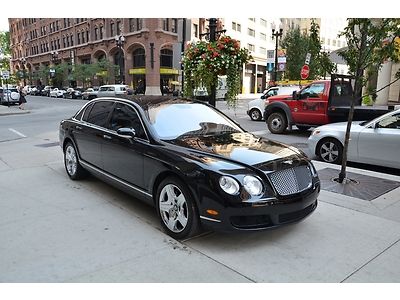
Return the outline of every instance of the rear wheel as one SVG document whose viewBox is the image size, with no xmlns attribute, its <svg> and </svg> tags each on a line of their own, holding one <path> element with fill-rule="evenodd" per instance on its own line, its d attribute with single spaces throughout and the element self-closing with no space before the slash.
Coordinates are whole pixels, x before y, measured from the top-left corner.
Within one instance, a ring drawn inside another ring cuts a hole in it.
<svg viewBox="0 0 400 300">
<path fill-rule="evenodd" d="M 88 172 L 79 164 L 77 153 L 75 148 L 71 142 L 68 142 L 64 150 L 64 162 L 65 168 L 69 177 L 73 180 L 78 180 L 83 178 L 87 176 Z"/>
<path fill-rule="evenodd" d="M 343 148 L 342 144 L 337 140 L 332 138 L 328 138 L 318 143 L 317 148 L 317 154 L 320 159 L 325 162 L 331 163 L 338 164 L 342 162 L 342 158 Z"/>
<path fill-rule="evenodd" d="M 258 121 L 262 119 L 262 115 L 260 111 L 258 109 L 254 108 L 252 109 L 251 109 L 249 114 L 251 119 L 251 120 L 256 121 Z"/>
<path fill-rule="evenodd" d="M 174 177 L 169 177 L 162 181 L 157 190 L 156 199 L 156 203 L 158 214 L 160 218 L 163 229 L 172 237 L 176 239 L 183 239 L 194 235 L 199 229 L 199 215 L 194 200 L 189 191 L 184 183 Z"/>
<path fill-rule="evenodd" d="M 267 125 L 270 132 L 274 134 L 279 134 L 283 133 L 286 129 L 288 124 L 287 121 L 286 117 L 283 113 L 279 112 L 275 112 L 270 115 L 269 116 L 267 120 Z"/>
</svg>

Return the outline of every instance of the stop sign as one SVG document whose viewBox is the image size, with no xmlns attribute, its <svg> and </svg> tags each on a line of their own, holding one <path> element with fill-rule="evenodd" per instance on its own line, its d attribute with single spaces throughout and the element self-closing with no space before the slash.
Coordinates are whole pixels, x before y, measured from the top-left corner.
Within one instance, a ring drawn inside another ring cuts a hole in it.
<svg viewBox="0 0 400 300">
<path fill-rule="evenodd" d="M 308 78 L 309 74 L 309 66 L 307 65 L 303 65 L 303 66 L 300 73 L 301 77 L 301 79 L 305 80 L 306 79 Z"/>
</svg>

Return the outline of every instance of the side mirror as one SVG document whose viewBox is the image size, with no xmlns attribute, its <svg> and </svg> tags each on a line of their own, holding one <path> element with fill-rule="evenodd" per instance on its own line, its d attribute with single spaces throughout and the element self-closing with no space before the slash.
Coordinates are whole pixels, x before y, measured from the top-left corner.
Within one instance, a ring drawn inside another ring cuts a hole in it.
<svg viewBox="0 0 400 300">
<path fill-rule="evenodd" d="M 266 99 L 266 97 L 267 96 L 263 95 L 259 98 L 264 99 Z"/>
<path fill-rule="evenodd" d="M 294 91 L 293 90 L 292 95 L 293 100 L 297 100 L 298 99 L 298 95 L 296 91 Z"/>
<path fill-rule="evenodd" d="M 117 130 L 117 134 L 128 138 L 134 138 L 136 135 L 136 133 L 134 129 L 132 128 L 120 128 Z"/>
</svg>

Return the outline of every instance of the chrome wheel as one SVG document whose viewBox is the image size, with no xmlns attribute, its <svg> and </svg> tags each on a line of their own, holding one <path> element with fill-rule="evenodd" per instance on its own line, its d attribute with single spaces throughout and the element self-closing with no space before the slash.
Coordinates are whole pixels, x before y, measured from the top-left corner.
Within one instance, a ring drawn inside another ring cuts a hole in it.
<svg viewBox="0 0 400 300">
<path fill-rule="evenodd" d="M 331 163 L 337 163 L 340 155 L 340 151 L 339 147 L 336 142 L 332 141 L 328 141 L 324 143 L 323 143 L 320 148 L 320 156 L 323 161 Z"/>
<path fill-rule="evenodd" d="M 65 153 L 65 164 L 67 171 L 70 176 L 74 176 L 76 174 L 77 168 L 77 159 L 76 152 L 73 146 L 72 145 L 68 145 L 66 148 Z"/>
<path fill-rule="evenodd" d="M 189 215 L 187 202 L 185 197 L 181 190 L 177 186 L 173 184 L 168 184 L 163 187 L 160 193 L 159 198 L 159 207 L 161 218 L 165 225 L 171 232 L 175 233 L 179 233 L 183 231 L 186 227 L 188 223 Z"/>
</svg>

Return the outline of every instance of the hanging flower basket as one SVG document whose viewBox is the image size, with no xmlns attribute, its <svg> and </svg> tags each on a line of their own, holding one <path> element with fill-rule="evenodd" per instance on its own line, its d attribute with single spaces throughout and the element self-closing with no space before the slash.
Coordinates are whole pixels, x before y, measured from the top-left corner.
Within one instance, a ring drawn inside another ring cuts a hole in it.
<svg viewBox="0 0 400 300">
<path fill-rule="evenodd" d="M 240 75 L 244 64 L 249 62 L 253 59 L 246 48 L 240 48 L 240 42 L 228 36 L 222 36 L 219 40 L 212 42 L 199 41 L 199 42 L 190 44 L 184 53 L 182 61 L 184 67 L 185 83 L 184 95 L 187 97 L 193 97 L 196 89 L 202 89 L 206 88 L 209 95 L 213 85 L 217 85 L 218 81 L 218 76 L 227 75 L 227 92 L 225 96 L 228 105 L 235 106 L 237 102 L 237 96 L 240 91 Z"/>
</svg>

